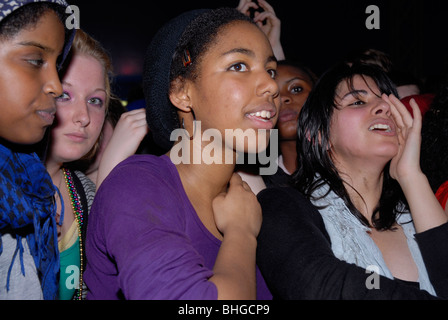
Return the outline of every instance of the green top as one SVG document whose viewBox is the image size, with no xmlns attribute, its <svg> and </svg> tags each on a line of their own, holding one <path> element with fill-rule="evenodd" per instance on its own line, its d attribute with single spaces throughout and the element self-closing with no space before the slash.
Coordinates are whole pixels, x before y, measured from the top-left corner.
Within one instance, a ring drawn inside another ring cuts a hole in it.
<svg viewBox="0 0 448 320">
<path fill-rule="evenodd" d="M 80 259 L 80 253 L 79 236 L 76 240 L 72 246 L 65 250 L 60 253 L 60 271 L 59 294 L 59 300 L 72 300 L 75 290 L 79 288 Z"/>
</svg>

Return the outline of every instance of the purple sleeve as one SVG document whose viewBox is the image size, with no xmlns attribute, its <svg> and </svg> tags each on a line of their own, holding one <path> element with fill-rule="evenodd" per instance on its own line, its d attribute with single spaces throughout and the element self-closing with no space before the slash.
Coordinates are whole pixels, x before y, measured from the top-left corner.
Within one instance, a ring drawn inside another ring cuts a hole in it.
<svg viewBox="0 0 448 320">
<path fill-rule="evenodd" d="M 172 299 L 217 299 L 217 287 L 208 280 L 212 275 L 212 271 L 204 266 L 203 257 L 194 249 L 188 236 L 184 233 L 185 213 L 179 193 L 166 175 L 147 167 L 127 165 L 121 166 L 103 183 L 96 196 L 89 223 L 90 243 L 87 251 L 90 277 L 97 280 L 93 281 L 94 286 L 111 280 L 115 282 L 116 290 L 120 290 L 125 299 L 155 299 L 159 300 Z"/>
</svg>

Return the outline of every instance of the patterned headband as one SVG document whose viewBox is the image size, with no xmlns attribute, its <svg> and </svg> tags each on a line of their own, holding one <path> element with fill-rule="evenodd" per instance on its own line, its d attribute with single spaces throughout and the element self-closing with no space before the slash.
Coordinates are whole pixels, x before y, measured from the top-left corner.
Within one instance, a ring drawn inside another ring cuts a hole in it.
<svg viewBox="0 0 448 320">
<path fill-rule="evenodd" d="M 65 0 L 8 0 L 5 2 L 0 3 L 0 22 L 14 11 L 27 4 L 38 2 L 49 2 L 59 4 L 65 7 L 69 6 Z"/>
</svg>

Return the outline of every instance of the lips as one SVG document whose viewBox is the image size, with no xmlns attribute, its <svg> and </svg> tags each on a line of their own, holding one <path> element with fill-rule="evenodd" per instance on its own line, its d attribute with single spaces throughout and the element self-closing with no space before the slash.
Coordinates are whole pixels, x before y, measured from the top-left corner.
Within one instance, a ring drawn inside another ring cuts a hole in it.
<svg viewBox="0 0 448 320">
<path fill-rule="evenodd" d="M 396 132 L 396 127 L 393 121 L 392 121 L 388 119 L 377 119 L 371 123 L 368 130 L 371 132 L 389 136 L 395 136 Z"/>
<path fill-rule="evenodd" d="M 50 108 L 52 109 L 40 110 L 36 111 L 37 115 L 45 122 L 45 124 L 49 126 L 53 124 L 55 118 L 56 110 L 55 108 Z"/>
<path fill-rule="evenodd" d="M 87 136 L 85 134 L 77 132 L 72 132 L 74 133 L 69 133 L 64 135 L 72 141 L 75 142 L 82 142 L 86 140 L 87 138 Z"/>
<path fill-rule="evenodd" d="M 246 117 L 255 123 L 255 127 L 261 129 L 270 129 L 274 128 L 275 124 L 276 110 L 273 106 L 269 104 L 269 105 L 260 106 L 254 110 L 252 110 L 247 113 L 246 112 Z"/>
<path fill-rule="evenodd" d="M 280 110 L 278 122 L 282 122 L 297 121 L 298 116 L 298 112 L 291 110 L 286 109 L 281 111 Z"/>
<path fill-rule="evenodd" d="M 271 111 L 263 110 L 261 111 L 260 111 L 249 114 L 251 116 L 260 118 L 266 120 L 270 120 L 272 115 Z"/>
</svg>

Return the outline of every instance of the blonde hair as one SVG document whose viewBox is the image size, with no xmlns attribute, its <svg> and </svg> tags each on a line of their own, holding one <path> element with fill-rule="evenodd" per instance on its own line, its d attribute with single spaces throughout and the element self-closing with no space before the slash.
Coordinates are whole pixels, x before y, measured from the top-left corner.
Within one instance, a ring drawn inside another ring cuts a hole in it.
<svg viewBox="0 0 448 320">
<path fill-rule="evenodd" d="M 102 65 L 104 73 L 105 81 L 106 97 L 106 115 L 111 97 L 111 82 L 113 75 L 113 70 L 112 61 L 110 55 L 100 43 L 85 32 L 80 29 L 78 29 L 71 48 L 71 55 L 78 55 L 78 54 L 90 56 L 96 59 Z"/>
<path fill-rule="evenodd" d="M 77 29 L 75 37 L 71 49 L 70 56 L 79 55 L 84 55 L 92 57 L 98 61 L 103 66 L 104 79 L 106 95 L 105 107 L 105 120 L 107 116 L 112 94 L 111 89 L 111 81 L 113 77 L 113 67 L 111 58 L 109 54 L 101 44 L 101 43 L 80 29 Z M 101 140 L 102 138 L 102 131 L 96 142 L 90 151 L 79 160 L 87 160 L 91 159 L 95 156 Z"/>
</svg>

